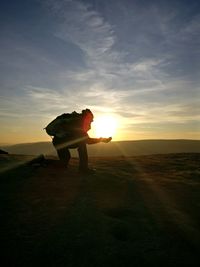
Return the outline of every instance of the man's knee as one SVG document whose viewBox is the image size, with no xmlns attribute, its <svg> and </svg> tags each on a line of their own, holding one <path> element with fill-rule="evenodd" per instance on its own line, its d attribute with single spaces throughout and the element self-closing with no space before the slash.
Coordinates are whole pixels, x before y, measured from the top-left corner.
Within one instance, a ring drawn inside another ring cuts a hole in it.
<svg viewBox="0 0 200 267">
<path fill-rule="evenodd" d="M 57 153 L 60 160 L 64 160 L 69 161 L 71 156 L 70 157 L 70 153 L 68 149 L 67 148 L 63 149 L 65 148 L 61 149 L 57 149 Z"/>
</svg>

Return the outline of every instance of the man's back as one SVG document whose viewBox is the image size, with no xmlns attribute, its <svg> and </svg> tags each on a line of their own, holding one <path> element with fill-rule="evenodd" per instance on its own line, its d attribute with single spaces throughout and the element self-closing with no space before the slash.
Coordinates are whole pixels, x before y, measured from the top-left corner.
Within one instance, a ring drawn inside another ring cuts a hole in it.
<svg viewBox="0 0 200 267">
<path fill-rule="evenodd" d="M 56 117 L 53 121 L 48 124 L 46 128 L 45 128 L 48 135 L 56 137 L 63 137 L 70 134 L 70 135 L 74 132 L 81 129 L 82 121 L 82 115 L 74 111 L 75 112 L 69 113 L 65 113 Z"/>
</svg>

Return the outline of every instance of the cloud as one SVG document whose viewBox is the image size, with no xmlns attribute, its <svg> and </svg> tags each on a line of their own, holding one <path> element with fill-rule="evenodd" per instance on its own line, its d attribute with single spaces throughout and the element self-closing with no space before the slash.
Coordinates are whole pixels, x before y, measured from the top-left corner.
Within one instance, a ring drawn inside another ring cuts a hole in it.
<svg viewBox="0 0 200 267">
<path fill-rule="evenodd" d="M 200 15 L 198 14 L 192 16 L 186 20 L 185 21 L 183 20 L 181 24 L 177 25 L 175 23 L 175 26 L 173 30 L 173 34 L 169 35 L 168 42 L 173 43 L 177 45 L 178 44 L 183 46 L 187 46 L 189 44 L 199 44 L 200 40 L 199 34 L 200 32 Z"/>
<path fill-rule="evenodd" d="M 113 83 L 117 83 L 114 80 L 116 79 L 119 72 L 121 60 L 122 60 L 124 52 L 116 50 L 114 47 L 117 41 L 117 36 L 115 35 L 114 26 L 108 23 L 101 14 L 93 10 L 91 5 L 78 1 L 60 1 L 58 5 L 52 2 L 51 10 L 53 9 L 55 16 L 63 18 L 57 25 L 56 31 L 54 33 L 57 37 L 67 42 L 71 42 L 82 50 L 84 54 L 85 63 L 86 67 L 84 69 L 77 71 L 68 71 L 62 75 L 65 75 L 72 80 L 76 82 L 86 81 L 90 84 L 94 84 L 102 82 L 109 88 L 111 88 Z"/>
<path fill-rule="evenodd" d="M 60 92 L 50 89 L 46 88 L 42 88 L 30 86 L 26 88 L 26 97 L 31 100 L 34 107 L 38 114 L 42 114 L 42 116 L 51 116 L 53 113 L 56 117 L 59 113 L 70 112 L 76 109 L 79 111 L 86 107 L 91 108 L 95 111 L 101 111 L 105 112 L 105 110 L 112 112 L 117 102 L 116 97 L 116 91 L 111 92 L 107 92 L 103 89 L 101 85 L 94 87 L 90 88 L 86 91 L 75 90 L 73 93 L 69 91 L 64 91 Z"/>
<path fill-rule="evenodd" d="M 147 90 L 153 88 L 152 90 L 163 90 L 163 80 L 166 80 L 167 74 L 163 71 L 164 67 L 168 64 L 170 59 L 168 55 L 162 56 L 162 58 L 139 58 L 132 62 L 127 62 L 124 56 L 124 51 L 120 51 L 116 49 L 116 45 L 122 40 L 118 40 L 114 30 L 115 27 L 106 22 L 100 14 L 91 10 L 90 6 L 86 5 L 77 1 L 73 2 L 73 8 L 69 9 L 62 15 L 67 18 L 59 28 L 57 36 L 65 40 L 69 39 L 77 45 L 84 51 L 88 69 L 77 72 L 73 71 L 66 73 L 66 77 L 70 77 L 72 81 L 81 82 L 86 82 L 90 86 L 101 83 L 109 90 L 119 90 L 123 89 L 133 91 Z M 129 54 L 130 50 L 125 53 Z"/>
<path fill-rule="evenodd" d="M 69 40 L 77 46 L 83 51 L 85 56 L 86 68 L 78 71 L 68 71 L 62 74 L 73 83 L 83 86 L 79 83 L 83 82 L 91 86 L 101 83 L 109 90 L 116 89 L 114 90 L 129 89 L 132 91 L 146 90 L 149 88 L 158 88 L 164 90 L 163 84 L 167 79 L 172 78 L 172 71 L 174 76 L 176 72 L 172 64 L 175 59 L 173 50 L 168 49 L 165 53 L 162 46 L 174 42 L 173 35 L 170 30 L 173 22 L 176 18 L 178 12 L 168 8 L 165 13 L 158 7 L 151 7 L 146 11 L 137 10 L 131 15 L 130 10 L 127 10 L 128 14 L 127 19 L 128 30 L 124 40 L 132 40 L 133 35 L 137 41 L 133 43 L 132 48 L 136 49 L 134 53 L 130 46 L 126 51 L 118 49 L 123 40 L 117 37 L 117 29 L 123 27 L 120 25 L 113 25 L 107 21 L 99 12 L 95 11 L 91 5 L 78 1 L 59 1 L 59 3 L 50 2 L 55 15 L 61 17 L 61 21 L 58 25 L 56 30 L 55 35 L 68 43 Z M 145 43 L 154 44 L 147 49 L 140 41 L 138 37 L 142 34 L 146 39 Z M 157 41 L 150 38 L 157 33 L 160 36 Z M 139 54 L 131 61 L 127 60 L 128 57 L 132 59 L 132 54 Z M 110 12 L 109 17 L 111 21 L 113 16 Z M 153 26 L 149 21 L 153 18 Z M 140 50 L 141 47 L 147 50 Z M 162 27 L 158 26 L 162 23 Z M 139 16 L 141 18 L 138 22 Z M 149 54 L 146 53 L 148 50 Z"/>
<path fill-rule="evenodd" d="M 72 42 L 80 47 L 85 53 L 89 60 L 93 60 L 98 59 L 111 49 L 115 41 L 113 30 L 110 24 L 106 22 L 102 16 L 96 12 L 90 9 L 90 6 L 83 3 L 79 1 L 60 1 L 60 6 L 54 6 L 54 2 L 52 7 L 57 15 L 62 16 L 62 22 L 57 29 L 56 36 L 66 41 L 70 40 Z"/>
</svg>

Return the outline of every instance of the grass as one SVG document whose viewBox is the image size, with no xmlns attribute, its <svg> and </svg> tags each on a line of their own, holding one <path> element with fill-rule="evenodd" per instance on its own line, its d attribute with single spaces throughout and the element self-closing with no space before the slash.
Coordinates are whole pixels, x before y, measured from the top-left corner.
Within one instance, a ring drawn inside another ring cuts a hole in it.
<svg viewBox="0 0 200 267">
<path fill-rule="evenodd" d="M 0 198 L 1 220 L 1 258 L 5 262 L 4 266 L 133 266 L 199 266 L 200 232 L 200 215 L 199 211 L 200 203 L 200 168 L 199 164 L 200 154 L 193 153 L 189 154 L 173 154 L 131 157 L 90 158 L 90 163 L 98 170 L 94 176 L 81 176 L 77 171 L 77 160 L 73 159 L 68 170 L 59 167 L 58 161 L 54 158 L 48 159 L 46 167 L 36 167 L 29 165 L 20 165 L 16 168 L 2 172 L 0 180 L 1 184 Z M 6 164 L 5 161 L 1 164 L 5 171 L 5 165 L 9 166 L 10 162 L 19 162 L 26 159 L 12 157 L 12 154 Z"/>
</svg>

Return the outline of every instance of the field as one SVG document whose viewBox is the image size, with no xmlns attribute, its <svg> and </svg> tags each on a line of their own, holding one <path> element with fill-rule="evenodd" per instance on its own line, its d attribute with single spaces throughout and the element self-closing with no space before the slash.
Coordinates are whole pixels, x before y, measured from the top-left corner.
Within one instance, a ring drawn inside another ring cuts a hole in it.
<svg viewBox="0 0 200 267">
<path fill-rule="evenodd" d="M 179 153 L 177 154 L 169 154 L 127 157 L 90 157 L 90 164 L 97 169 L 95 175 L 85 176 L 80 175 L 77 170 L 78 160 L 74 157 L 68 170 L 60 167 L 59 162 L 55 157 L 49 157 L 42 163 L 25 163 L 31 160 L 31 156 L 19 155 L 0 155 L 1 175 L 0 179 L 1 241 L 1 260 L 5 262 L 3 266 L 83 266 L 87 267 L 124 266 L 199 266 L 200 253 L 200 153 Z"/>
</svg>

